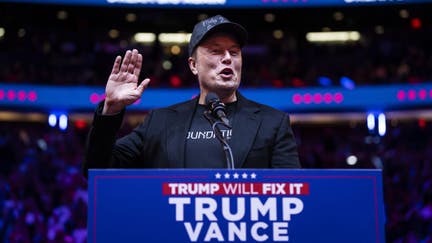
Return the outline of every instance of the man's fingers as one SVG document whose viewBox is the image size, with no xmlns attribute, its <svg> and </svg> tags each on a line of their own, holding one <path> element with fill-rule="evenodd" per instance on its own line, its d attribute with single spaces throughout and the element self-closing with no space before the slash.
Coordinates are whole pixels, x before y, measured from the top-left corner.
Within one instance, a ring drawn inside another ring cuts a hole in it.
<svg viewBox="0 0 432 243">
<path fill-rule="evenodd" d="M 140 77 L 139 76 L 141 70 L 142 64 L 142 56 L 143 55 L 139 54 L 137 56 L 136 64 L 134 68 L 133 73 L 136 77 Z"/>
<path fill-rule="evenodd" d="M 119 71 L 119 69 L 121 61 L 121 56 L 117 56 L 115 59 L 113 66 L 112 71 L 111 73 L 113 74 L 117 74 Z"/>
<path fill-rule="evenodd" d="M 129 65 L 132 53 L 130 50 L 127 50 L 123 59 L 123 62 L 120 69 L 121 72 L 127 72 L 128 66 Z"/>
<path fill-rule="evenodd" d="M 138 85 L 136 90 L 141 94 L 143 93 L 145 89 L 148 85 L 150 81 L 150 80 L 151 79 L 147 78 L 145 79 Z"/>
<path fill-rule="evenodd" d="M 134 73 L 135 68 L 138 57 L 138 51 L 135 49 L 133 49 L 131 56 L 130 63 L 129 61 L 128 69 L 127 71 L 132 74 Z"/>
</svg>

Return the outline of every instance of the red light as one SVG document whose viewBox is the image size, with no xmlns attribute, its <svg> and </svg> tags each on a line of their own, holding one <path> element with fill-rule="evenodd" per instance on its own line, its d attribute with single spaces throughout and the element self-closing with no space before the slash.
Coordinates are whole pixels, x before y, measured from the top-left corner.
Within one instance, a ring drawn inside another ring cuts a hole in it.
<svg viewBox="0 0 432 243">
<path fill-rule="evenodd" d="M 322 102 L 323 98 L 321 94 L 319 93 L 317 93 L 313 95 L 313 97 L 314 103 L 319 104 Z"/>
<path fill-rule="evenodd" d="M 26 98 L 26 92 L 21 90 L 19 91 L 18 92 L 18 96 L 17 94 L 18 97 L 19 102 L 20 101 L 24 101 Z"/>
<path fill-rule="evenodd" d="M 172 87 L 176 87 L 177 88 L 182 86 L 182 81 L 178 76 L 174 75 L 170 77 L 170 83 Z"/>
<path fill-rule="evenodd" d="M 405 99 L 406 95 L 404 91 L 403 90 L 399 90 L 397 93 L 397 98 L 399 101 L 403 101 Z"/>
<path fill-rule="evenodd" d="M 310 104 L 312 101 L 312 95 L 308 93 L 306 93 L 306 95 L 305 93 L 303 97 L 305 104 Z"/>
<path fill-rule="evenodd" d="M 414 18 L 412 19 L 411 20 L 411 26 L 413 29 L 417 29 L 421 28 L 422 24 L 421 20 L 418 18 Z"/>
<path fill-rule="evenodd" d="M 13 100 L 15 99 L 16 95 L 15 91 L 11 90 L 8 90 L 7 93 L 7 98 L 12 101 Z"/>
<path fill-rule="evenodd" d="M 277 88 L 282 88 L 284 85 L 282 80 L 276 79 L 278 80 L 272 80 L 272 85 Z"/>
<path fill-rule="evenodd" d="M 343 100 L 343 95 L 342 94 L 338 92 L 338 94 L 337 92 L 334 96 L 334 99 L 336 103 L 341 103 Z"/>
<path fill-rule="evenodd" d="M 425 128 L 426 126 L 426 120 L 422 118 L 418 120 L 418 124 L 420 128 Z"/>
<path fill-rule="evenodd" d="M 408 98 L 409 100 L 413 100 L 416 99 L 416 91 L 414 90 L 409 90 L 408 93 Z"/>
<path fill-rule="evenodd" d="M 32 102 L 36 101 L 37 97 L 37 93 L 34 91 L 29 91 L 28 96 L 28 100 Z"/>
<path fill-rule="evenodd" d="M 301 79 L 297 78 L 293 78 L 292 81 L 292 85 L 295 87 L 304 87 L 305 85 L 305 84 Z"/>
<path fill-rule="evenodd" d="M 4 90 L 0 90 L 0 100 L 3 100 L 5 96 Z M 432 93 L 431 92 L 431 94 L 432 94 Z"/>
<path fill-rule="evenodd" d="M 427 91 L 423 89 L 421 90 L 420 90 L 418 95 L 421 100 L 423 100 L 427 98 Z"/>
<path fill-rule="evenodd" d="M 94 104 L 98 103 L 99 101 L 99 95 L 96 93 L 92 93 L 90 96 L 90 102 Z"/>
<path fill-rule="evenodd" d="M 299 94 L 294 94 L 292 98 L 293 103 L 296 104 L 300 104 L 302 101 L 302 96 Z"/>
<path fill-rule="evenodd" d="M 74 123 L 75 127 L 78 129 L 83 129 L 87 127 L 87 122 L 84 120 L 76 120 Z"/>
<path fill-rule="evenodd" d="M 324 102 L 328 104 L 332 102 L 332 95 L 329 93 L 325 93 L 324 96 Z"/>
</svg>

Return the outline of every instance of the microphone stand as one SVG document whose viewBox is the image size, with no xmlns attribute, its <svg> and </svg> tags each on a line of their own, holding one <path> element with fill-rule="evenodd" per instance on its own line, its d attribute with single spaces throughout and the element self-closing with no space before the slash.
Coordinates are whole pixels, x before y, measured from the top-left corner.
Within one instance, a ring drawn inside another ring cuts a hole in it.
<svg viewBox="0 0 432 243">
<path fill-rule="evenodd" d="M 212 119 L 210 115 L 212 113 L 209 111 L 205 111 L 204 114 L 205 118 L 209 121 L 212 126 L 213 132 L 214 132 L 216 137 L 219 141 L 221 144 L 224 151 L 225 156 L 228 170 L 229 169 L 235 169 L 234 165 L 234 161 L 231 147 L 229 145 L 223 136 L 218 125 L 221 125 L 229 129 L 233 128 L 232 127 L 220 121 L 216 120 L 216 121 Z"/>
</svg>

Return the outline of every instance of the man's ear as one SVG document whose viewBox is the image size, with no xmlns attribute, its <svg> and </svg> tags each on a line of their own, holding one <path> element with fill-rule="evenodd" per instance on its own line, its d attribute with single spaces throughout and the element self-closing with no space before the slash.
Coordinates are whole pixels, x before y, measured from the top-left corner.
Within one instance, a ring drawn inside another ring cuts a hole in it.
<svg viewBox="0 0 432 243">
<path fill-rule="evenodd" d="M 195 58 L 191 57 L 189 57 L 188 60 L 188 62 L 190 69 L 194 75 L 197 75 L 198 72 L 196 66 Z"/>
</svg>

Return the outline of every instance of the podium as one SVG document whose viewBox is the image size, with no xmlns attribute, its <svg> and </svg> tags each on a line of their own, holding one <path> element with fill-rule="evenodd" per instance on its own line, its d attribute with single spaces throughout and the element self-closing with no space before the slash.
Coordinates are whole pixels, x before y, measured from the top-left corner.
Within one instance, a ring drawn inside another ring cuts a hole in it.
<svg viewBox="0 0 432 243">
<path fill-rule="evenodd" d="M 317 242 L 339 243 L 385 243 L 384 227 L 385 221 L 382 188 L 382 170 L 368 170 L 266 169 L 240 169 L 236 170 L 212 169 L 90 169 L 89 174 L 88 189 L 89 197 L 88 220 L 88 242 L 93 243 L 143 242 L 154 243 L 223 242 L 285 242 L 306 243 Z"/>
</svg>

